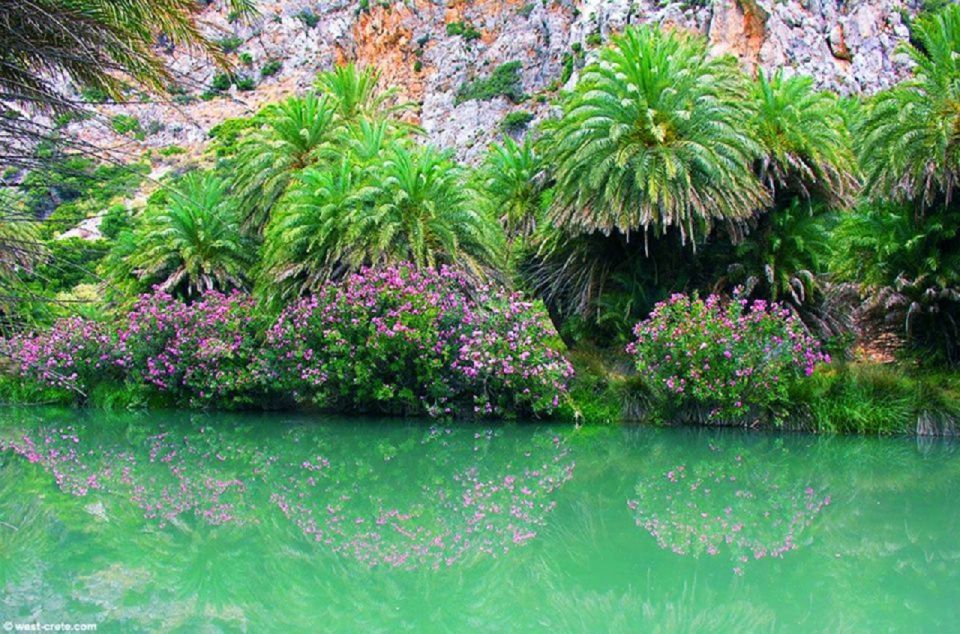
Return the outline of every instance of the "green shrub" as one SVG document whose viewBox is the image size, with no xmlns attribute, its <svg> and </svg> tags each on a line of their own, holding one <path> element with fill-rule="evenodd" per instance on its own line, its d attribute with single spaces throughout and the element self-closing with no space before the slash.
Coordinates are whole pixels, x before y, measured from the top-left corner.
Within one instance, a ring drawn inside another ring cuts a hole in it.
<svg viewBox="0 0 960 634">
<path fill-rule="evenodd" d="M 113 129 L 117 134 L 124 135 L 131 134 L 140 141 L 145 137 L 145 133 L 138 118 L 134 116 L 123 114 L 118 114 L 111 118 L 111 125 Z"/>
<path fill-rule="evenodd" d="M 526 98 L 522 88 L 520 73 L 522 66 L 518 60 L 499 65 L 487 78 L 479 78 L 471 82 L 464 83 L 458 92 L 455 101 L 456 105 L 469 100 L 488 100 L 498 96 L 504 96 L 514 103 L 519 103 Z"/>
<path fill-rule="evenodd" d="M 99 228 L 102 235 L 108 240 L 113 240 L 124 230 L 131 228 L 132 224 L 132 220 L 126 208 L 123 204 L 116 204 L 111 206 L 104 215 Z"/>
<path fill-rule="evenodd" d="M 230 36 L 219 39 L 217 42 L 223 52 L 228 54 L 236 51 L 243 43 L 243 39 L 237 36 Z"/>
<path fill-rule="evenodd" d="M 244 92 L 253 90 L 255 88 L 256 84 L 255 80 L 249 76 L 243 75 L 235 78 L 235 84 L 238 90 Z"/>
<path fill-rule="evenodd" d="M 479 39 L 482 35 L 480 31 L 475 28 L 471 23 L 464 21 L 447 23 L 446 28 L 446 34 L 450 36 L 461 36 L 465 41 L 470 42 Z"/>
<path fill-rule="evenodd" d="M 313 28 L 319 23 L 320 19 L 311 9 L 305 8 L 296 14 L 295 17 L 301 21 L 307 28 Z"/>
<path fill-rule="evenodd" d="M 261 70 L 261 77 L 264 78 L 270 77 L 275 75 L 281 70 L 283 65 L 281 61 L 277 60 L 271 60 L 264 64 Z"/>
<path fill-rule="evenodd" d="M 219 73 L 213 77 L 210 87 L 210 91 L 223 92 L 229 89 L 232 83 L 231 75 L 224 73 Z"/>
<path fill-rule="evenodd" d="M 251 54 L 247 52 L 244 52 L 239 55 L 239 59 L 241 63 L 248 67 L 253 65 L 254 60 Z"/>
<path fill-rule="evenodd" d="M 705 300 L 676 293 L 666 301 L 658 303 L 652 313 L 633 330 L 637 339 L 627 347 L 627 352 L 634 357 L 639 375 L 647 380 L 665 413 L 707 421 L 746 421 L 746 415 L 761 416 L 786 403 L 790 382 L 812 374 L 818 363 L 831 361 L 820 349 L 820 344 L 809 336 L 802 324 L 788 309 L 764 301 L 726 300 L 714 294 Z"/>
<path fill-rule="evenodd" d="M 501 129 L 508 133 L 517 133 L 526 128 L 529 123 L 533 120 L 534 115 L 526 110 L 512 112 L 505 116 L 500 125 Z"/>
</svg>

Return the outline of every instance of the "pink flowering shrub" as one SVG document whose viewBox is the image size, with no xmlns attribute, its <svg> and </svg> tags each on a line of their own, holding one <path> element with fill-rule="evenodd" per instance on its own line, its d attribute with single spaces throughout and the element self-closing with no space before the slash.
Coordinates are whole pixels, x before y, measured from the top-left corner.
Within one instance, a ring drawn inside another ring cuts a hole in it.
<svg viewBox="0 0 960 634">
<path fill-rule="evenodd" d="M 454 343 L 457 350 L 451 365 L 458 384 L 472 397 L 474 414 L 501 416 L 511 411 L 552 412 L 560 405 L 560 398 L 568 391 L 568 383 L 573 375 L 573 367 L 562 354 L 547 344 L 558 337 L 545 312 L 534 304 L 523 300 L 519 293 L 509 294 L 501 289 L 484 291 L 478 299 L 478 306 L 471 311 Z"/>
<path fill-rule="evenodd" d="M 812 374 L 817 363 L 829 362 L 829 358 L 789 309 L 760 300 L 751 302 L 741 299 L 726 300 L 712 294 L 705 300 L 676 293 L 668 300 L 658 304 L 648 318 L 635 326 L 634 333 L 637 339 L 628 345 L 627 352 L 634 357 L 637 369 L 659 399 L 680 406 L 691 404 L 709 407 L 709 418 L 736 418 L 747 414 L 751 408 L 763 409 L 785 400 L 788 381 Z"/>
<path fill-rule="evenodd" d="M 94 382 L 110 378 L 116 375 L 114 345 L 109 331 L 100 323 L 79 317 L 59 319 L 49 330 L 36 334 L 17 335 L 3 342 L 4 354 L 12 361 L 15 371 L 20 377 L 34 381 L 45 387 L 65 389 L 84 394 Z"/>
<path fill-rule="evenodd" d="M 118 363 L 133 381 L 145 383 L 168 395 L 176 402 L 193 405 L 234 405 L 247 401 L 258 386 L 253 364 L 256 355 L 258 338 L 253 318 L 255 305 L 249 296 L 238 292 L 227 295 L 209 290 L 197 301 L 187 304 L 160 290 L 140 298 L 129 313 L 118 333 Z"/>
<path fill-rule="evenodd" d="M 346 279 L 343 283 L 289 306 L 267 332 L 263 352 L 263 365 L 271 383 L 300 400 L 339 410 L 361 410 L 441 416 L 462 415 L 523 415 L 550 414 L 566 391 L 566 379 L 572 371 L 567 361 L 544 345 L 548 335 L 544 312 L 501 291 L 481 291 L 475 299 L 463 274 L 447 267 L 438 272 L 418 271 L 408 264 L 381 269 L 367 269 Z"/>
</svg>

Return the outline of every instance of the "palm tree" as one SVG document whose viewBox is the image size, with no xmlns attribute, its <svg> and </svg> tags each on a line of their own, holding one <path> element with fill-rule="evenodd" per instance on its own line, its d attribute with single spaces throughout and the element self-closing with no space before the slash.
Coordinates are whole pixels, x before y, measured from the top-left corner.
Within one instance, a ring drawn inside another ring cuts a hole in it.
<svg viewBox="0 0 960 634">
<path fill-rule="evenodd" d="M 485 160 L 483 175 L 483 187 L 486 194 L 508 236 L 525 238 L 531 235 L 536 228 L 544 188 L 543 165 L 529 135 L 520 143 L 506 135 L 502 144 L 492 144 Z"/>
<path fill-rule="evenodd" d="M 831 252 L 829 230 L 826 223 L 823 203 L 806 203 L 794 197 L 788 206 L 769 212 L 764 222 L 734 250 L 735 264 L 728 267 L 729 283 L 745 286 L 750 295 L 763 297 L 770 300 L 786 302 L 795 307 L 803 306 L 815 298 L 818 276 L 825 271 Z"/>
<path fill-rule="evenodd" d="M 915 65 L 912 77 L 893 88 L 878 94 L 867 107 L 865 120 L 858 131 L 860 160 L 866 177 L 865 188 L 876 205 L 843 222 L 837 233 L 838 243 L 837 270 L 839 274 L 861 272 L 867 304 L 867 319 L 899 320 L 912 342 L 934 355 L 943 355 L 951 362 L 960 361 L 960 211 L 955 197 L 960 173 L 960 6 L 954 4 L 937 13 L 917 20 L 911 42 L 902 46 Z"/>
<path fill-rule="evenodd" d="M 921 211 L 951 201 L 960 176 L 960 6 L 953 4 L 939 13 L 917 20 L 912 38 L 922 46 L 904 42 L 903 50 L 915 64 L 913 76 L 890 90 L 879 93 L 869 106 L 861 134 L 859 154 L 866 177 L 866 191 L 876 199 L 910 201 Z"/>
<path fill-rule="evenodd" d="M 4 2 L 0 14 L 0 91 L 7 103 L 24 103 L 37 108 L 69 109 L 76 106 L 64 91 L 60 78 L 67 77 L 74 86 L 98 90 L 121 101 L 126 83 L 130 80 L 145 87 L 162 91 L 174 79 L 155 45 L 157 35 L 162 33 L 172 44 L 200 50 L 222 65 L 226 63 L 219 45 L 203 36 L 196 15 L 199 5 L 191 0 L 32 0 L 28 2 Z M 230 0 L 231 8 L 245 17 L 254 13 L 253 0 Z"/>
<path fill-rule="evenodd" d="M 756 109 L 753 118 L 753 125 L 763 153 L 758 170 L 760 179 L 773 195 L 789 206 L 791 197 L 798 195 L 806 199 L 817 197 L 836 206 L 847 206 L 857 190 L 856 168 L 850 135 L 843 117 L 838 98 L 832 93 L 815 90 L 812 78 L 800 75 L 785 76 L 781 70 L 769 76 L 761 70 L 752 87 L 751 97 Z"/>
<path fill-rule="evenodd" d="M 825 323 L 814 307 L 821 295 L 819 282 L 830 253 L 828 224 L 833 210 L 850 206 L 857 191 L 858 184 L 851 138 L 839 99 L 834 94 L 815 90 L 811 77 L 798 75 L 786 76 L 780 71 L 769 75 L 761 71 L 752 86 L 751 99 L 754 106 L 752 125 L 762 148 L 762 156 L 756 163 L 757 174 L 772 196 L 771 204 L 747 224 L 749 231 L 732 251 L 721 244 L 714 250 L 729 257 L 724 280 L 730 285 L 741 285 L 750 296 L 789 303 L 810 325 Z"/>
<path fill-rule="evenodd" d="M 315 83 L 316 89 L 322 94 L 329 96 L 335 104 L 339 116 L 345 121 L 354 121 L 361 117 L 376 118 L 385 118 L 399 113 L 410 108 L 411 104 L 397 102 L 397 89 L 393 87 L 381 91 L 379 85 L 380 73 L 372 67 L 357 68 L 355 64 L 350 63 L 319 74 Z"/>
<path fill-rule="evenodd" d="M 327 280 L 337 278 L 362 264 L 351 249 L 353 245 L 345 237 L 345 221 L 353 206 L 365 206 L 369 197 L 369 190 L 363 186 L 363 174 L 345 158 L 334 168 L 310 168 L 299 174 L 288 195 L 266 227 L 263 251 L 263 283 L 260 288 L 272 300 L 289 300 L 312 291 L 318 291 Z"/>
<path fill-rule="evenodd" d="M 264 286 L 274 298 L 286 298 L 319 289 L 325 283 L 364 266 L 410 261 L 423 268 L 448 264 L 457 265 L 479 277 L 487 276 L 502 246 L 503 236 L 496 222 L 479 211 L 466 188 L 462 169 L 432 148 L 407 147 L 404 143 L 391 144 L 377 162 L 364 167 L 346 156 L 335 168 L 319 166 L 303 171 L 266 229 L 264 249 Z"/>
<path fill-rule="evenodd" d="M 503 233 L 494 220 L 480 212 L 465 185 L 465 173 L 443 153 L 438 152 L 431 147 L 409 148 L 396 144 L 388 153 L 372 185 L 372 208 L 368 211 L 357 205 L 348 220 L 352 240 L 356 240 L 371 264 L 409 260 L 421 267 L 434 267 L 443 263 L 456 265 L 479 277 L 484 277 L 494 263 L 502 244 Z"/>
<path fill-rule="evenodd" d="M 254 235 L 260 235 L 270 216 L 271 211 L 300 170 L 316 163 L 332 140 L 339 126 L 335 103 L 325 96 L 309 93 L 302 97 L 293 97 L 284 102 L 268 106 L 261 114 L 262 126 L 242 141 L 235 166 L 236 174 L 234 184 L 244 227 Z"/>
<path fill-rule="evenodd" d="M 748 109 L 736 98 L 745 91 L 745 83 L 732 56 L 709 57 L 703 38 L 643 25 L 611 38 L 611 45 L 600 52 L 598 61 L 587 66 L 572 96 L 563 103 L 563 116 L 550 127 L 557 185 L 550 218 L 572 232 L 615 231 L 628 235 L 640 231 L 662 235 L 668 228 L 677 227 L 682 241 L 693 241 L 705 235 L 714 222 L 745 219 L 767 202 L 767 197 L 751 168 L 761 149 L 750 133 Z"/>
<path fill-rule="evenodd" d="M 148 209 L 135 235 L 136 250 L 127 257 L 134 274 L 143 284 L 157 285 L 163 290 L 190 297 L 211 289 L 226 290 L 243 286 L 252 259 L 250 246 L 241 235 L 236 208 L 228 194 L 227 184 L 215 175 L 192 172 L 185 176 L 168 195 L 168 201 L 158 208 Z"/>
</svg>

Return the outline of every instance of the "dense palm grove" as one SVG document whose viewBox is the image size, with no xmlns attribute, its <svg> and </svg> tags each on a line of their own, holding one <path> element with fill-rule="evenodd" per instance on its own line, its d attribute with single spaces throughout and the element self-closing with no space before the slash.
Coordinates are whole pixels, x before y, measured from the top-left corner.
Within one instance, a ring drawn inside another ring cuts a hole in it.
<svg viewBox="0 0 960 634">
<path fill-rule="evenodd" d="M 3 385 L 10 399 L 229 406 L 305 405 L 329 409 L 451 416 L 570 415 L 600 422 L 625 418 L 783 424 L 842 431 L 944 431 L 958 414 L 953 365 L 960 360 L 960 79 L 960 6 L 917 20 L 906 53 L 916 65 L 909 80 L 869 98 L 844 98 L 817 90 L 810 78 L 781 72 L 747 75 L 730 56 L 713 56 L 700 37 L 647 25 L 615 35 L 584 68 L 573 92 L 557 95 L 557 116 L 520 136 L 506 133 L 477 168 L 459 164 L 448 152 L 425 143 L 405 104 L 368 69 L 346 65 L 320 75 L 312 91 L 211 129 L 208 152 L 157 185 L 142 181 L 143 166 L 110 167 L 40 144 L 57 157 L 43 172 L 44 188 L 5 196 L 1 272 L 9 375 Z M 51 239 L 79 217 L 103 214 L 99 244 Z M 864 348 L 877 338 L 901 342 L 896 364 L 864 363 Z M 165 339 L 145 337 L 144 310 L 155 320 L 178 315 Z M 146 185 L 154 191 L 140 213 L 115 204 Z M 14 169 L 8 175 L 27 181 L 33 173 Z M 16 221 L 50 212 L 40 224 Z M 129 349 L 149 348 L 135 364 Z"/>
</svg>

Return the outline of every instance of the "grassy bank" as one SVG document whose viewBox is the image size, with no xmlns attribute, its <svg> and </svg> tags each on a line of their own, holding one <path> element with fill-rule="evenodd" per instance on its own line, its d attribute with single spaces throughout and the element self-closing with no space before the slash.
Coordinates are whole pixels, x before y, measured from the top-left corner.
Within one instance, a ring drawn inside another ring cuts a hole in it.
<svg viewBox="0 0 960 634">
<path fill-rule="evenodd" d="M 702 406 L 658 400 L 643 378 L 630 370 L 629 359 L 617 352 L 593 348 L 577 350 L 570 356 L 578 373 L 571 386 L 570 404 L 560 415 L 570 415 L 585 424 L 611 424 L 628 421 L 662 425 L 677 424 L 707 424 L 772 429 L 786 429 L 818 433 L 877 435 L 957 435 L 960 421 L 960 373 L 944 370 L 922 370 L 909 363 L 881 364 L 861 362 L 837 362 L 819 367 L 810 377 L 791 383 L 785 400 L 770 408 L 743 417 L 708 421 Z"/>
</svg>

